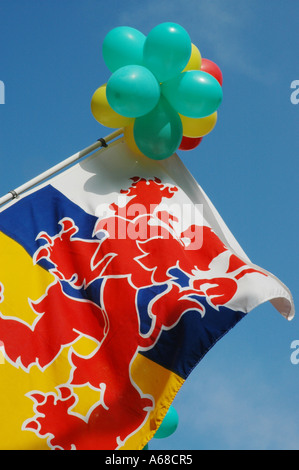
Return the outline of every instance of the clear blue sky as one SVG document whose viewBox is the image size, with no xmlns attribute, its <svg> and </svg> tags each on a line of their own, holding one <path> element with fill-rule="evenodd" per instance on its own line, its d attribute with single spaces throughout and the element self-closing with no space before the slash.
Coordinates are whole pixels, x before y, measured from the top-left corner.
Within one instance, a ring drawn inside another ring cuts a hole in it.
<svg viewBox="0 0 299 470">
<path fill-rule="evenodd" d="M 101 56 L 102 41 L 109 30 L 120 25 L 132 26 L 147 34 L 153 26 L 170 20 L 182 25 L 205 57 L 218 63 L 224 75 L 224 97 L 215 129 L 195 151 L 178 153 L 185 164 L 206 192 L 252 261 L 278 276 L 292 291 L 296 307 L 298 303 L 298 232 L 299 106 L 291 103 L 291 81 L 299 80 L 298 41 L 299 3 L 295 0 L 150 0 L 122 2 L 118 0 L 0 0 L 0 79 L 5 85 L 5 104 L 0 106 L 0 191 L 2 195 L 112 131 L 97 124 L 89 110 L 92 93 L 111 76 Z M 284 320 L 269 303 L 253 311 L 214 347 L 192 373 L 174 401 L 180 420 L 176 434 L 167 439 L 150 441 L 150 449 L 299 449 L 299 366 L 291 363 L 291 342 L 299 338 L 299 315 L 291 323 Z"/>
</svg>

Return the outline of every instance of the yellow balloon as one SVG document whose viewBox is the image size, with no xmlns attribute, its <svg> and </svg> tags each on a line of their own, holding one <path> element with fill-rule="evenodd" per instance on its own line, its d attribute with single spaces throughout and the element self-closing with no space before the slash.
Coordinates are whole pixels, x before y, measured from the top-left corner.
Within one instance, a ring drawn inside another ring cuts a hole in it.
<svg viewBox="0 0 299 470">
<path fill-rule="evenodd" d="M 200 70 L 201 66 L 201 62 L 202 60 L 200 52 L 198 48 L 192 43 L 192 47 L 191 54 L 190 58 L 183 72 L 190 70 Z"/>
<path fill-rule="evenodd" d="M 134 131 L 133 133 L 134 125 L 134 121 L 124 128 L 124 138 L 125 142 L 130 149 L 136 154 L 140 156 L 144 156 L 144 155 L 139 149 L 135 141 L 134 136 Z"/>
<path fill-rule="evenodd" d="M 212 131 L 216 124 L 217 120 L 217 111 L 212 114 L 206 117 L 202 118 L 191 118 L 181 115 L 180 116 L 182 122 L 183 128 L 183 135 L 187 137 L 201 137 L 206 135 Z"/>
<path fill-rule="evenodd" d="M 115 128 L 124 127 L 133 122 L 133 118 L 124 117 L 113 110 L 109 104 L 106 97 L 106 84 L 104 84 L 96 90 L 93 95 L 91 101 L 91 110 L 94 117 L 99 123 L 107 127 Z"/>
</svg>

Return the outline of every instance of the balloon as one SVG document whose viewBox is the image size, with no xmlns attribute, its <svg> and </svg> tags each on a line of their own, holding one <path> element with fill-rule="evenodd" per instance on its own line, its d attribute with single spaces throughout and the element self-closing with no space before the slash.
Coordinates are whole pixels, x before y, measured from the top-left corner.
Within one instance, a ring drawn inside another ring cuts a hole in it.
<svg viewBox="0 0 299 470">
<path fill-rule="evenodd" d="M 112 72 L 114 72 L 118 69 L 126 65 L 134 64 L 137 65 L 142 65 L 143 61 L 143 48 L 146 36 L 139 31 L 130 27 L 122 26 L 113 29 L 107 34 L 103 41 L 102 50 L 104 60 L 108 68 Z"/>
<path fill-rule="evenodd" d="M 113 73 L 108 82 L 106 91 L 108 103 L 118 113 L 127 117 L 139 117 L 150 112 L 158 103 L 160 96 L 160 87 L 155 77 L 149 70 L 142 66 L 136 65 L 128 65 L 119 69 Z"/>
<path fill-rule="evenodd" d="M 201 142 L 203 138 L 204 137 L 190 138 L 192 137 L 183 136 L 181 143 L 179 147 L 179 150 L 191 150 L 197 147 Z"/>
<path fill-rule="evenodd" d="M 144 116 L 137 118 L 134 125 L 134 135 L 135 141 L 140 151 L 148 157 L 157 160 L 165 159 L 172 155 L 177 149 L 182 139 L 182 123 L 180 117 L 162 96 L 158 104 L 151 112 Z"/>
<path fill-rule="evenodd" d="M 144 156 L 144 155 L 139 149 L 135 141 L 134 134 L 134 126 L 135 120 L 132 120 L 132 121 L 129 125 L 124 128 L 124 138 L 125 142 L 130 149 L 136 154 L 140 156 Z"/>
<path fill-rule="evenodd" d="M 160 426 L 154 436 L 154 438 L 155 438 L 159 439 L 168 437 L 173 434 L 176 430 L 178 425 L 178 420 L 179 420 L 177 412 L 173 406 L 170 406 L 170 407 Z"/>
<path fill-rule="evenodd" d="M 114 111 L 109 104 L 106 97 L 106 84 L 104 84 L 95 91 L 92 97 L 91 102 L 91 110 L 94 118 L 104 126 L 114 128 L 124 127 L 129 125 L 134 119 L 122 116 Z"/>
<path fill-rule="evenodd" d="M 208 73 L 201 71 L 188 71 L 180 74 L 171 80 L 164 82 L 161 86 L 161 91 L 178 113 L 191 118 L 201 118 L 209 115 L 216 111 L 222 100 L 222 88 L 216 79 Z"/>
<path fill-rule="evenodd" d="M 222 73 L 220 69 L 217 64 L 216 64 L 210 60 L 203 58 L 202 57 L 201 70 L 206 72 L 210 74 L 215 77 L 221 86 L 222 86 L 223 80 Z"/>
<path fill-rule="evenodd" d="M 183 127 L 183 135 L 189 137 L 193 138 L 200 137 L 204 136 L 210 133 L 216 125 L 218 116 L 217 112 L 216 112 L 206 117 L 194 119 L 195 118 L 189 118 L 185 116 L 180 115 Z"/>
<path fill-rule="evenodd" d="M 189 70 L 198 70 L 201 68 L 201 64 L 202 60 L 200 52 L 198 48 L 193 44 L 192 45 L 192 49 L 190 58 L 183 72 Z"/>
<path fill-rule="evenodd" d="M 177 150 L 191 150 L 198 146 L 204 136 L 211 132 L 217 121 L 217 110 L 222 100 L 222 72 L 215 63 L 207 59 L 202 59 L 199 49 L 192 43 L 186 30 L 176 23 L 166 22 L 152 28 L 147 37 L 135 28 L 124 26 L 115 28 L 106 35 L 103 44 L 103 57 L 112 74 L 107 84 L 97 89 L 92 97 L 91 108 L 93 116 L 102 124 L 108 127 L 122 127 L 124 131 L 124 140 L 129 148 L 137 155 L 157 160 L 168 158 Z"/>
<path fill-rule="evenodd" d="M 191 41 L 189 36 L 185 29 L 176 23 L 171 23 L 167 22 L 154 27 L 149 33 L 145 41 L 143 54 L 144 56 L 144 65 L 153 72 L 159 82 L 163 82 L 172 78 L 182 71 L 187 64 L 191 54 Z"/>
</svg>

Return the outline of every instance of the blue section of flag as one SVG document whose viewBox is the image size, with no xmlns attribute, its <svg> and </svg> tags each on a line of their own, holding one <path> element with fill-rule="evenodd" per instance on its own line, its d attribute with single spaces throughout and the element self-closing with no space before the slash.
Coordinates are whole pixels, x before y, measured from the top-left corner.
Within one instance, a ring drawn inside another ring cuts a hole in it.
<svg viewBox="0 0 299 470">
<path fill-rule="evenodd" d="M 146 357 L 186 379 L 196 365 L 216 342 L 231 329 L 244 317 L 244 313 L 221 306 L 217 309 L 211 306 L 207 301 L 205 297 L 194 296 L 206 310 L 203 318 L 198 311 L 192 310 L 187 311 L 181 318 L 177 325 L 169 330 L 163 330 L 156 345 L 151 349 L 141 353 Z M 167 288 L 167 284 L 140 289 L 137 297 L 138 307 L 141 323 L 140 329 L 142 334 L 146 334 L 151 326 L 151 321 L 148 315 L 149 305 L 156 295 L 160 294 Z M 189 283 L 189 277 L 177 267 L 169 271 L 174 277 L 175 281 L 182 287 L 187 287 Z"/>
<path fill-rule="evenodd" d="M 18 201 L 1 213 L 0 220 L 0 230 L 23 246 L 30 256 L 44 243 L 42 240 L 36 240 L 37 235 L 42 231 L 47 232 L 50 236 L 54 236 L 62 229 L 58 222 L 65 217 L 70 217 L 74 219 L 79 229 L 77 236 L 83 238 L 90 239 L 97 218 L 88 214 L 76 204 L 71 201 L 59 191 L 50 185 L 48 185 Z M 45 269 L 51 267 L 47 261 L 42 260 L 40 263 Z"/>
<path fill-rule="evenodd" d="M 148 333 L 151 326 L 151 320 L 148 314 L 149 306 L 150 302 L 158 295 L 167 289 L 167 284 L 158 285 L 155 285 L 139 289 L 137 296 L 137 302 L 138 312 L 140 319 L 140 333 L 144 335 Z"/>
<path fill-rule="evenodd" d="M 177 325 L 168 331 L 162 331 L 161 335 L 156 345 L 148 351 L 140 353 L 146 357 L 186 379 L 193 369 L 198 363 L 213 346 L 218 341 L 244 317 L 244 313 L 232 310 L 226 307 L 221 306 L 218 311 L 209 305 L 205 298 L 200 298 L 200 302 L 205 306 L 206 310 L 205 316 L 202 318 L 199 312 L 190 310 L 184 314 Z"/>
</svg>

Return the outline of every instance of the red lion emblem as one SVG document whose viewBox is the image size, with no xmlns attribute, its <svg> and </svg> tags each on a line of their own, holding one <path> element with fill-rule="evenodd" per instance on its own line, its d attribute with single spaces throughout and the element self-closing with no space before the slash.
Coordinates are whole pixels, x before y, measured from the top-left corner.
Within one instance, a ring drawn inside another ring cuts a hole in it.
<svg viewBox="0 0 299 470">
<path fill-rule="evenodd" d="M 24 429 L 33 431 L 40 437 L 48 436 L 50 447 L 65 449 L 116 449 L 145 422 L 154 404 L 152 396 L 144 396 L 133 381 L 130 372 L 131 364 L 138 351 L 151 349 L 158 340 L 162 330 L 174 327 L 186 311 L 197 310 L 200 316 L 205 315 L 205 308 L 193 295 L 206 296 L 210 304 L 215 308 L 230 301 L 238 289 L 237 280 L 252 270 L 241 260 L 228 252 L 227 248 L 209 227 L 189 227 L 181 233 L 175 233 L 174 226 L 177 217 L 164 210 L 158 211 L 162 200 L 171 199 L 178 190 L 175 186 L 166 185 L 156 178 L 147 180 L 135 176 L 129 189 L 121 192 L 126 198 L 126 203 L 123 207 L 115 203 L 110 206 L 113 215 L 98 220 L 94 228 L 94 234 L 97 238 L 86 240 L 77 236 L 78 228 L 73 219 L 65 217 L 60 222 L 62 230 L 53 237 L 42 231 L 37 237 L 47 242 L 35 252 L 33 259 L 35 263 L 45 259 L 53 264 L 51 270 L 56 279 L 42 298 L 30 304 L 38 317 L 32 326 L 15 319 L 0 317 L 0 339 L 4 342 L 6 354 L 12 362 L 17 363 L 27 370 L 34 364 L 43 369 L 53 362 L 63 348 L 70 345 L 82 336 L 92 337 L 98 346 L 90 357 L 82 357 L 73 352 L 70 358 L 72 369 L 68 384 L 59 387 L 56 393 L 33 392 L 30 396 L 34 402 L 35 415 L 24 423 Z M 148 314 L 152 324 L 147 334 L 141 334 L 137 298 L 139 288 L 166 283 L 166 289 L 151 302 Z M 101 391 L 101 401 L 93 406 L 87 416 L 81 416 L 71 411 L 77 401 L 75 386 L 88 385 Z M 72 289 L 84 291 L 98 279 L 102 280 L 99 289 L 97 302 L 73 296 L 65 291 L 64 284 Z M 169 270 L 174 267 L 178 268 L 190 277 L 189 287 L 182 288 L 174 280 Z M 228 256 L 229 263 L 222 277 L 213 275 L 213 264 L 220 256 Z M 199 233 L 202 235 L 201 249 L 189 252 L 185 240 Z"/>
</svg>

